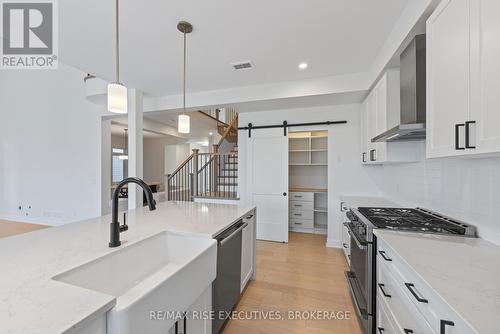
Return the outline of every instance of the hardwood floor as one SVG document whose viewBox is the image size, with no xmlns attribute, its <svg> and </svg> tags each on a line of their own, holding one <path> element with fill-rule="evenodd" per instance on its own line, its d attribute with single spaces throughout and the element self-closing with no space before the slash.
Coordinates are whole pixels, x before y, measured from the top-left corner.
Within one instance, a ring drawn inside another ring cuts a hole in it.
<svg viewBox="0 0 500 334">
<path fill-rule="evenodd" d="M 6 237 L 29 232 L 49 227 L 44 225 L 17 222 L 0 220 L 0 238 L 4 238 Z"/>
<path fill-rule="evenodd" d="M 256 310 L 262 317 L 269 311 L 279 311 L 284 320 L 242 319 L 233 319 L 228 322 L 223 332 L 225 334 L 244 334 L 248 333 L 263 334 L 295 334 L 299 333 L 318 334 L 362 334 L 353 306 L 344 274 L 347 266 L 342 250 L 325 247 L 326 236 L 298 233 L 290 233 L 289 244 L 257 241 L 257 278 L 248 285 L 235 311 L 244 311 L 245 316 Z M 335 312 L 348 312 L 349 319 L 339 320 L 315 320 L 307 319 L 297 320 L 288 318 L 288 311 L 317 311 L 326 312 L 330 315 L 339 315 Z"/>
</svg>

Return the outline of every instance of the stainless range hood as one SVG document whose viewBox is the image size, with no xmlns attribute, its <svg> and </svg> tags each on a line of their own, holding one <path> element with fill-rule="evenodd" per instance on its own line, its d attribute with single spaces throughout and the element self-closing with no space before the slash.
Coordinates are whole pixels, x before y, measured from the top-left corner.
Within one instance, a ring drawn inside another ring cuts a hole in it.
<svg viewBox="0 0 500 334">
<path fill-rule="evenodd" d="M 424 33 L 415 37 L 409 45 L 402 53 L 400 57 L 400 120 L 401 124 L 373 138 L 371 142 L 384 142 L 397 141 L 420 140 L 425 139 L 426 135 L 426 38 Z"/>
</svg>

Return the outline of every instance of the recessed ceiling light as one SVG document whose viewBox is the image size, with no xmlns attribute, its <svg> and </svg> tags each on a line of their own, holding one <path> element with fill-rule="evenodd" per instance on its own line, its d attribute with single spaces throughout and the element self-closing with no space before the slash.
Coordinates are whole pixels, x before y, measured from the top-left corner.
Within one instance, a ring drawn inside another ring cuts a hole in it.
<svg viewBox="0 0 500 334">
<path fill-rule="evenodd" d="M 298 66 L 299 69 L 303 70 L 307 68 L 308 66 L 308 64 L 304 62 L 302 64 L 301 62 Z"/>
<path fill-rule="evenodd" d="M 212 136 L 213 134 L 213 132 L 209 132 L 209 136 Z"/>
</svg>

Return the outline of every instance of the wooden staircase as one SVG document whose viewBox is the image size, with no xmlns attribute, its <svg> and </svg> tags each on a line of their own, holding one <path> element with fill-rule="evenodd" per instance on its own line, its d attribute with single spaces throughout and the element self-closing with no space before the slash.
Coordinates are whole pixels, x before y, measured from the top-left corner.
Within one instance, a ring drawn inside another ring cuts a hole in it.
<svg viewBox="0 0 500 334">
<path fill-rule="evenodd" d="M 238 199 L 238 148 L 237 144 L 238 132 L 237 128 L 238 124 L 238 113 L 232 110 L 229 114 L 231 118 L 228 124 L 218 120 L 217 127 L 218 132 L 221 133 L 221 138 L 218 143 L 213 146 L 211 153 L 199 153 L 199 150 L 194 149 L 192 154 L 171 174 L 167 177 L 167 196 L 168 200 L 179 201 L 192 201 L 196 198 L 229 199 L 233 200 Z M 215 118 L 211 115 L 207 114 L 208 117 Z"/>
<path fill-rule="evenodd" d="M 223 112 L 221 109 L 205 110 L 206 111 L 201 110 L 197 111 L 209 117 L 217 122 L 217 132 L 228 142 L 237 144 L 237 140 L 238 132 L 237 128 L 238 120 L 238 113 L 234 109 L 230 108 L 224 108 Z M 232 123 L 235 122 L 235 124 Z"/>
</svg>

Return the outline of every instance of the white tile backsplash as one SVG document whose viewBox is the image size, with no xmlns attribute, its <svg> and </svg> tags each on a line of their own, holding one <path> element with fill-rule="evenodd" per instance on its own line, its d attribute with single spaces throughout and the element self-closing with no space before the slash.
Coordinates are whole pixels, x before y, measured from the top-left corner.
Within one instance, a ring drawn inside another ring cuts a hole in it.
<svg viewBox="0 0 500 334">
<path fill-rule="evenodd" d="M 403 205 L 424 207 L 464 221 L 477 227 L 479 236 L 500 245 L 500 158 L 461 158 L 459 159 L 425 159 L 421 162 L 404 164 L 385 165 L 373 173 L 377 183 L 385 197 Z"/>
</svg>

